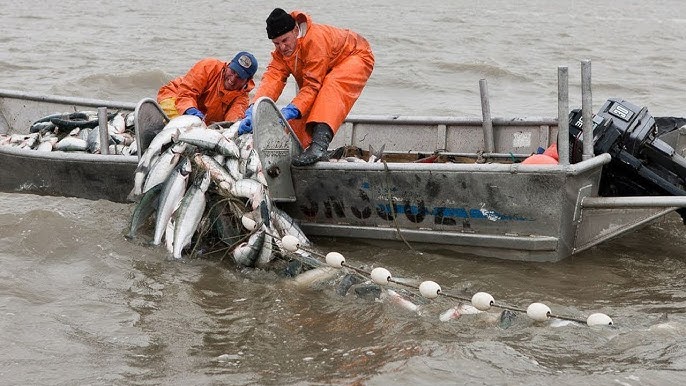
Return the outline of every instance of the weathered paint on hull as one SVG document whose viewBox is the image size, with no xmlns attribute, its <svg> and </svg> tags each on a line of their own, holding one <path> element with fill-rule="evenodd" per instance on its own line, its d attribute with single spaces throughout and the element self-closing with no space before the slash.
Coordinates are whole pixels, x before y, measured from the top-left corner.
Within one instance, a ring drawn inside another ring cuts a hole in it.
<svg viewBox="0 0 686 386">
<path fill-rule="evenodd" d="M 574 217 L 580 202 L 580 191 L 587 195 L 598 193 L 584 188 L 598 185 L 602 163 L 585 169 L 553 167 L 547 172 L 538 167 L 531 168 L 514 165 L 437 165 L 359 164 L 335 164 L 319 163 L 313 167 L 292 169 L 297 202 L 280 204 L 298 221 L 307 234 L 329 236 L 397 240 L 455 246 L 459 250 L 501 258 L 546 261 L 557 261 L 572 253 L 576 223 Z"/>
</svg>

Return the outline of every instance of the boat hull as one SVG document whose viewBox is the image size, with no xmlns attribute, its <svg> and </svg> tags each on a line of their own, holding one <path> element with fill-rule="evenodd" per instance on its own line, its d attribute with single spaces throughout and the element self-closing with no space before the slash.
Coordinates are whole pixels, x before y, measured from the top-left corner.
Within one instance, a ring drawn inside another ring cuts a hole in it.
<svg viewBox="0 0 686 386">
<path fill-rule="evenodd" d="M 575 247 L 575 235 L 581 198 L 586 195 L 595 195 L 603 164 L 610 159 L 602 158 L 568 167 L 554 166 L 528 166 L 517 164 L 399 164 L 321 163 L 309 168 L 296 168 L 292 170 L 296 195 L 296 201 L 280 204 L 299 222 L 306 233 L 312 235 L 403 241 L 409 243 L 427 243 L 475 254 L 509 259 L 535 261 L 557 261 L 571 254 Z"/>
<path fill-rule="evenodd" d="M 33 150 L 17 149 L 9 148 L 0 148 L 0 191 L 45 195 L 75 197 L 96 200 L 102 199 L 117 202 L 127 202 L 127 196 L 133 185 L 133 178 L 137 163 L 137 156 L 72 154 L 65 152 L 55 152 L 43 153 Z"/>
<path fill-rule="evenodd" d="M 102 199 L 117 202 L 128 202 L 127 197 L 133 186 L 133 180 L 139 156 L 109 155 L 59 151 L 44 152 L 7 146 L 0 146 L 0 191 L 81 198 L 96 200 Z M 162 129 L 168 119 L 154 101 L 148 98 L 143 99 L 136 104 L 87 98 L 44 95 L 11 90 L 0 90 L 0 134 L 27 134 L 33 122 L 42 117 L 56 113 L 90 110 L 96 110 L 103 107 L 111 111 L 119 111 L 123 113 L 134 112 L 137 141 L 143 150 L 157 132 Z"/>
</svg>

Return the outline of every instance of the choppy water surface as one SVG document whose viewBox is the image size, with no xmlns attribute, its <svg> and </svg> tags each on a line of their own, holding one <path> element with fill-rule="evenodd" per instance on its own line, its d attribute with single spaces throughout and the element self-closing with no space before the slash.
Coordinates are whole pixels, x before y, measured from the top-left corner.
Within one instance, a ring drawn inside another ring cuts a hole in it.
<svg viewBox="0 0 686 386">
<path fill-rule="evenodd" d="M 315 239 L 318 249 L 341 251 L 353 265 L 386 266 L 396 277 L 437 281 L 445 290 L 488 291 L 500 301 L 525 308 L 530 302 L 543 301 L 558 314 L 583 318 L 593 312 L 603 312 L 613 317 L 616 328 L 537 325 L 522 316 L 506 331 L 476 317 L 440 322 L 437 315 L 455 305 L 446 298 L 425 306 L 420 316 L 391 304 L 337 296 L 332 287 L 300 288 L 270 272 L 242 271 L 217 256 L 170 262 L 163 251 L 122 237 L 133 206 L 107 202 L 0 193 L 0 378 L 3 384 L 413 384 L 676 384 L 682 382 L 686 365 L 685 315 L 686 231 L 678 215 L 669 216 L 645 228 L 557 264 L 536 264 L 477 258 L 448 252 L 415 252 L 400 244 L 382 246 L 338 239 Z M 599 107 L 607 97 L 620 97 L 649 108 L 654 115 L 683 115 L 686 103 L 683 41 L 686 36 L 686 5 L 678 1 L 624 1 L 620 7 L 584 1 L 561 4 L 543 1 L 440 1 L 426 7 L 404 1 L 283 2 L 278 6 L 305 9 L 318 21 L 349 27 L 363 33 L 372 44 L 378 61 L 371 79 L 353 114 L 480 115 L 478 79 L 487 78 L 494 116 L 555 116 L 557 66 L 569 66 L 571 106 L 579 105 L 579 60 L 592 59 L 594 106 Z M 0 88 L 131 101 L 154 95 L 163 82 L 186 71 L 199 57 L 215 56 L 227 59 L 240 49 L 252 51 L 260 61 L 259 75 L 264 71 L 272 44 L 264 37 L 264 21 L 273 5 L 238 6 L 232 2 L 199 1 L 192 3 L 145 1 L 123 5 L 70 0 L 33 3 L 11 2 L 0 7 Z"/>
</svg>

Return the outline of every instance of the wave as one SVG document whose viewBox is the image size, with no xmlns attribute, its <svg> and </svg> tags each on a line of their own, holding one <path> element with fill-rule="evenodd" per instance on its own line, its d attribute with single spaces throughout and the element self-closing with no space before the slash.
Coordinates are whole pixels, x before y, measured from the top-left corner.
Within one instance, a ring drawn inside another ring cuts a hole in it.
<svg viewBox="0 0 686 386">
<path fill-rule="evenodd" d="M 435 66 L 440 69 L 449 72 L 478 74 L 486 78 L 494 78 L 519 81 L 524 82 L 529 82 L 535 80 L 528 76 L 517 73 L 502 66 L 479 61 L 470 63 L 458 62 L 436 61 Z"/>
<path fill-rule="evenodd" d="M 159 88 L 174 77 L 162 70 L 154 69 L 152 70 L 144 70 L 122 73 L 113 72 L 92 74 L 81 77 L 75 80 L 58 85 L 52 87 L 52 91 L 58 94 L 71 93 L 78 95 L 104 99 L 112 99 L 130 101 L 134 102 L 146 97 L 155 97 Z"/>
<path fill-rule="evenodd" d="M 37 70 L 41 68 L 40 66 L 30 65 L 20 65 L 13 63 L 4 61 L 0 61 L 0 72 L 11 71 L 33 70 Z"/>
</svg>

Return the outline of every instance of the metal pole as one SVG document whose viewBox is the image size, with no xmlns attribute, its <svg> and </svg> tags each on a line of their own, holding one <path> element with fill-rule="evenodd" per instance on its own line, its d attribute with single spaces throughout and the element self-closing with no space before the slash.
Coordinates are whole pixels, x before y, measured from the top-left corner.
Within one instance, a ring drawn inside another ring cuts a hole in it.
<svg viewBox="0 0 686 386">
<path fill-rule="evenodd" d="M 100 145 L 100 153 L 104 155 L 109 155 L 109 137 L 108 128 L 107 111 L 107 107 L 98 107 L 98 121 L 99 125 Z"/>
<path fill-rule="evenodd" d="M 686 196 L 629 196 L 627 197 L 585 197 L 582 202 L 582 208 L 655 208 L 686 207 Z"/>
<path fill-rule="evenodd" d="M 490 153 L 494 152 L 494 141 L 492 121 L 487 84 L 486 79 L 480 79 L 479 81 L 481 100 L 483 123 L 482 125 L 484 138 L 485 152 Z"/>
<path fill-rule="evenodd" d="M 587 59 L 581 62 L 581 77 L 582 99 L 582 112 L 583 148 L 582 161 L 594 157 L 593 142 L 592 102 L 591 81 L 591 61 Z"/>
<path fill-rule="evenodd" d="M 559 164 L 564 165 L 570 165 L 569 152 L 569 100 L 568 77 L 568 69 L 565 65 L 558 67 L 558 132 L 557 145 L 559 160 Z"/>
</svg>

